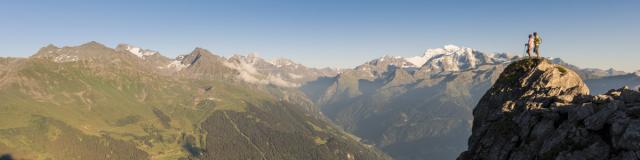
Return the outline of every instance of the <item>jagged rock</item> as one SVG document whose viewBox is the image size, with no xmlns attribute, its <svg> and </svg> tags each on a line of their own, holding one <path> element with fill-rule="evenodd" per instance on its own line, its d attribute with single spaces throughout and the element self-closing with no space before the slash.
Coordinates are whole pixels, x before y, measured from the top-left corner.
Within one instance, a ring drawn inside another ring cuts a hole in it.
<svg viewBox="0 0 640 160">
<path fill-rule="evenodd" d="M 637 152 L 628 151 L 626 152 L 624 152 L 620 154 L 613 158 L 611 159 L 614 160 L 625 160 L 636 159 L 640 159 L 639 155 L 638 157 L 636 153 Z"/>
<path fill-rule="evenodd" d="M 616 111 L 611 117 L 613 118 L 609 118 L 607 122 L 609 124 L 611 124 L 610 130 L 610 134 L 614 136 L 618 136 L 623 133 L 623 132 L 628 124 L 630 119 L 625 112 L 620 111 Z"/>
<path fill-rule="evenodd" d="M 578 121 L 583 120 L 587 117 L 594 113 L 593 106 L 593 104 L 589 103 L 585 103 L 578 107 L 573 108 L 573 112 L 569 113 L 568 117 L 570 121 Z"/>
<path fill-rule="evenodd" d="M 634 150 L 640 150 L 640 120 L 632 120 L 627 127 L 617 144 L 617 146 L 623 149 Z"/>
<path fill-rule="evenodd" d="M 637 159 L 640 148 L 640 104 L 636 103 L 640 97 L 640 92 L 623 88 L 610 91 L 603 95 L 591 96 L 589 90 L 576 73 L 559 65 L 554 65 L 543 59 L 526 59 L 512 63 L 506 68 L 492 88 L 484 95 L 474 110 L 474 118 L 472 135 L 469 139 L 469 148 L 457 158 L 461 160 L 474 159 L 489 159 L 493 160 L 516 159 Z"/>
<path fill-rule="evenodd" d="M 631 107 L 626 109 L 626 113 L 630 114 L 628 115 L 640 116 L 640 107 Z"/>
<path fill-rule="evenodd" d="M 566 151 L 561 152 L 559 156 L 554 159 L 559 160 L 578 160 L 585 159 L 583 160 L 590 159 L 608 159 L 607 155 L 609 154 L 609 150 L 610 150 L 609 146 L 604 143 L 600 141 L 593 144 L 586 148 L 587 149 L 572 152 Z"/>
<path fill-rule="evenodd" d="M 594 99 L 593 96 L 589 95 L 577 95 L 579 96 L 574 96 L 573 99 L 573 103 L 578 104 L 586 103 L 590 102 Z"/>
<path fill-rule="evenodd" d="M 600 104 L 609 102 L 613 100 L 613 97 L 609 95 L 598 95 L 593 97 L 592 102 L 596 103 L 600 103 Z"/>
<path fill-rule="evenodd" d="M 575 96 L 571 95 L 560 95 L 562 96 L 557 96 L 556 99 L 558 102 L 564 103 L 568 103 L 572 102 Z"/>
<path fill-rule="evenodd" d="M 602 109 L 584 120 L 584 124 L 587 129 L 594 130 L 598 130 L 602 129 L 602 128 L 611 114 L 615 112 L 618 108 L 618 103 L 613 102 L 608 104 L 607 103 L 607 107 Z"/>
<path fill-rule="evenodd" d="M 623 89 L 621 93 L 621 100 L 622 100 L 626 103 L 631 103 L 636 102 L 640 100 L 640 94 L 639 92 L 627 89 Z"/>
</svg>

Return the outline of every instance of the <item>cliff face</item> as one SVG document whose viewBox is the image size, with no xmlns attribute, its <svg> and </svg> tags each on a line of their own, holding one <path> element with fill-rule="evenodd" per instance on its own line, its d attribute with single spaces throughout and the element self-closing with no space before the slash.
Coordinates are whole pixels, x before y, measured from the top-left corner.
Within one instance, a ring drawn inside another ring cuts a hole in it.
<svg viewBox="0 0 640 160">
<path fill-rule="evenodd" d="M 589 96 L 589 89 L 575 72 L 559 65 L 552 64 L 547 60 L 535 59 L 519 60 L 511 64 L 506 68 L 492 88 L 482 97 L 473 112 L 474 120 L 468 149 L 457 158 L 462 160 L 473 159 L 489 159 L 493 160 L 512 159 L 637 159 L 640 155 L 640 129 L 640 92 L 623 88 L 610 91 L 603 95 Z"/>
</svg>

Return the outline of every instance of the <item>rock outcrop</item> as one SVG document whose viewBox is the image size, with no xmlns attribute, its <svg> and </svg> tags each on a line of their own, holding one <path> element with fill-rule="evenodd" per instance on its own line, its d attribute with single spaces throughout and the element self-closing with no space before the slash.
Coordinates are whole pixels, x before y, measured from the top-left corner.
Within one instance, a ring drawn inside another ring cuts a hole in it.
<svg viewBox="0 0 640 160">
<path fill-rule="evenodd" d="M 589 89 L 576 73 L 560 65 L 552 64 L 546 59 L 525 59 L 513 63 L 508 66 L 494 85 L 480 100 L 473 112 L 474 119 L 471 137 L 469 139 L 469 148 L 457 158 L 461 160 L 478 159 L 496 160 L 513 159 L 638 159 L 640 155 L 640 92 L 626 88 L 611 90 L 605 94 L 595 96 L 589 95 Z"/>
</svg>

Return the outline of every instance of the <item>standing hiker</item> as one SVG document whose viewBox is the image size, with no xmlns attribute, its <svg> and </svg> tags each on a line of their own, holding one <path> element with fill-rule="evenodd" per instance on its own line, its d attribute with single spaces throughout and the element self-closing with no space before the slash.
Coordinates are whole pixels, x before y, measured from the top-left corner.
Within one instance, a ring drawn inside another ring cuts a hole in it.
<svg viewBox="0 0 640 160">
<path fill-rule="evenodd" d="M 533 49 L 534 45 L 534 39 L 532 35 L 533 34 L 529 34 L 528 38 L 529 36 L 528 42 L 524 45 L 526 45 L 526 51 L 529 57 L 531 57 L 531 50 Z"/>
<path fill-rule="evenodd" d="M 540 52 L 539 50 L 541 42 L 542 44 L 542 40 L 541 37 L 537 34 L 539 33 L 535 32 L 533 34 L 534 38 L 534 42 L 535 46 L 533 51 L 534 51 L 539 59 L 540 56 Z"/>
</svg>

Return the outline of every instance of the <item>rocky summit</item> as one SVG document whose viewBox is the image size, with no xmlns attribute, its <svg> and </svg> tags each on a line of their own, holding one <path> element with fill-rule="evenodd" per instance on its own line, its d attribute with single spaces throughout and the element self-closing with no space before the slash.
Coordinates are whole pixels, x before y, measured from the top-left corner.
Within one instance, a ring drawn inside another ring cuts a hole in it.
<svg viewBox="0 0 640 160">
<path fill-rule="evenodd" d="M 471 138 L 469 138 L 468 149 L 459 156 L 458 160 L 483 159 L 500 160 L 511 159 L 638 159 L 640 155 L 640 92 L 624 88 L 611 90 L 602 95 L 589 95 L 589 90 L 577 73 L 560 65 L 554 64 L 544 59 L 525 59 L 514 62 L 507 67 L 493 86 L 486 92 L 477 105 L 473 112 L 474 119 Z"/>
</svg>

